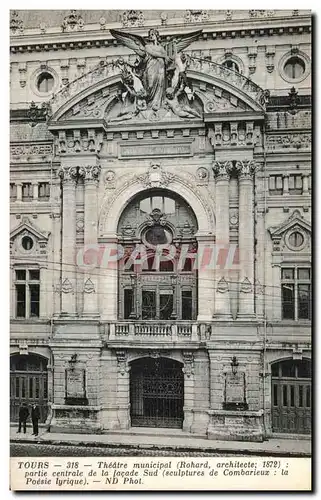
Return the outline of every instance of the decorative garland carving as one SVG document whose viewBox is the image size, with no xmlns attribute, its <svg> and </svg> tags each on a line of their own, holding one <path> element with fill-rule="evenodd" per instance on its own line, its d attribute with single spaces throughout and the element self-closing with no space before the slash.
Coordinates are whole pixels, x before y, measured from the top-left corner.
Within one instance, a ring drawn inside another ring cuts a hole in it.
<svg viewBox="0 0 321 500">
<path fill-rule="evenodd" d="M 192 351 L 183 351 L 183 357 L 184 365 L 183 372 L 189 379 L 193 374 L 194 376 L 194 355 Z"/>
<path fill-rule="evenodd" d="M 133 10 L 128 10 L 130 11 L 125 11 L 122 16 L 122 23 L 124 27 L 139 27 L 144 26 L 145 20 L 143 11 Z"/>
<path fill-rule="evenodd" d="M 170 173 L 164 171 L 160 164 L 151 164 L 149 168 L 147 173 L 142 175 L 137 176 L 137 180 L 142 183 L 145 187 L 149 188 L 156 187 L 165 187 L 173 181 L 174 175 Z"/>
<path fill-rule="evenodd" d="M 225 278 L 226 277 L 222 277 L 219 281 L 217 285 L 216 291 L 223 294 L 229 291 L 229 287 L 227 282 Z"/>
<path fill-rule="evenodd" d="M 123 376 L 128 371 L 128 367 L 127 360 L 128 356 L 126 351 L 117 350 L 116 352 L 117 362 L 117 368 L 119 373 Z"/>
<path fill-rule="evenodd" d="M 82 30 L 84 27 L 84 21 L 82 17 L 80 15 L 76 14 L 76 10 L 71 10 L 70 14 L 64 18 L 61 28 L 63 32 L 68 31 L 75 31 Z"/>
<path fill-rule="evenodd" d="M 95 293 L 95 288 L 94 284 L 90 278 L 88 278 L 85 282 L 83 292 L 86 293 Z"/>
<path fill-rule="evenodd" d="M 248 278 L 246 276 L 241 284 L 240 289 L 241 294 L 242 293 L 251 293 L 252 291 L 252 285 Z"/>
</svg>

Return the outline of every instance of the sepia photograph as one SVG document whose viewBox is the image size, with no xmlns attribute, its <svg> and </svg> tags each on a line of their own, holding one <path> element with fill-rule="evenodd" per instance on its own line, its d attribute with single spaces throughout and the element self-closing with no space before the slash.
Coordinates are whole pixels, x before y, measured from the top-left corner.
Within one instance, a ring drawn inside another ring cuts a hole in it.
<svg viewBox="0 0 321 500">
<path fill-rule="evenodd" d="M 311 205 L 312 15 L 311 10 L 28 10 L 10 10 L 10 276 L 10 490 L 260 490 L 311 491 L 312 335 Z"/>
</svg>

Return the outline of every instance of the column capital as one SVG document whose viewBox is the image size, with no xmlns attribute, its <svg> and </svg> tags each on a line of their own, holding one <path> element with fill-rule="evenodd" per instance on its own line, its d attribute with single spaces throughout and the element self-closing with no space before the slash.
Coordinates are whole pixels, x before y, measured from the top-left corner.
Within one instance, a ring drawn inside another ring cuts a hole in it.
<svg viewBox="0 0 321 500">
<path fill-rule="evenodd" d="M 98 181 L 101 170 L 101 169 L 100 165 L 87 165 L 83 166 L 79 166 L 79 176 L 84 178 L 85 181 Z"/>
<path fill-rule="evenodd" d="M 228 161 L 222 162 L 215 160 L 212 167 L 216 180 L 229 180 L 233 166 L 233 165 L 232 161 Z"/>
<path fill-rule="evenodd" d="M 72 167 L 68 166 L 62 166 L 57 170 L 57 174 L 64 183 L 69 182 L 73 182 L 75 183 L 77 179 L 77 167 L 73 166 Z"/>
<path fill-rule="evenodd" d="M 235 169 L 238 174 L 240 180 L 252 180 L 254 174 L 257 169 L 258 171 L 259 165 L 253 160 L 245 160 L 241 161 L 236 161 Z"/>
</svg>

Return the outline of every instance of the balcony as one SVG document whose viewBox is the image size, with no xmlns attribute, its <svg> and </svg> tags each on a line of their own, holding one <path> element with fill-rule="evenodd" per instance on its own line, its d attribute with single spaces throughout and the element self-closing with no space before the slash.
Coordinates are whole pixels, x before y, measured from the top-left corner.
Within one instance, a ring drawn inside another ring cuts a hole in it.
<svg viewBox="0 0 321 500">
<path fill-rule="evenodd" d="M 197 323 L 189 322 L 168 322 L 150 321 L 146 322 L 140 321 L 120 321 L 113 323 L 109 323 L 107 338 L 107 343 L 108 347 L 133 347 L 142 346 L 151 347 L 156 346 L 172 347 L 176 346 L 180 348 L 193 346 L 197 347 L 200 341 L 199 326 Z"/>
</svg>

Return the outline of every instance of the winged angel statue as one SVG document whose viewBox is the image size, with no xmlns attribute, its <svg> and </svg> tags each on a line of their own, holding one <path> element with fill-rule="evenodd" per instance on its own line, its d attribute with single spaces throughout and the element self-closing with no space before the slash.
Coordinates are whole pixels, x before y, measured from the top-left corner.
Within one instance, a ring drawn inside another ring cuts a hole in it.
<svg viewBox="0 0 321 500">
<path fill-rule="evenodd" d="M 112 36 L 127 47 L 133 50 L 140 57 L 132 64 L 122 61 L 122 78 L 125 90 L 122 96 L 122 108 L 114 121 L 129 119 L 141 112 L 152 110 L 155 117 L 162 107 L 172 110 L 175 115 L 184 118 L 200 117 L 199 113 L 189 105 L 189 101 L 193 100 L 193 93 L 187 82 L 186 76 L 187 58 L 180 52 L 199 38 L 202 30 L 186 34 L 178 38 L 173 38 L 165 43 L 161 43 L 159 32 L 155 29 L 150 29 L 146 40 L 140 36 L 116 30 L 110 30 Z"/>
</svg>

